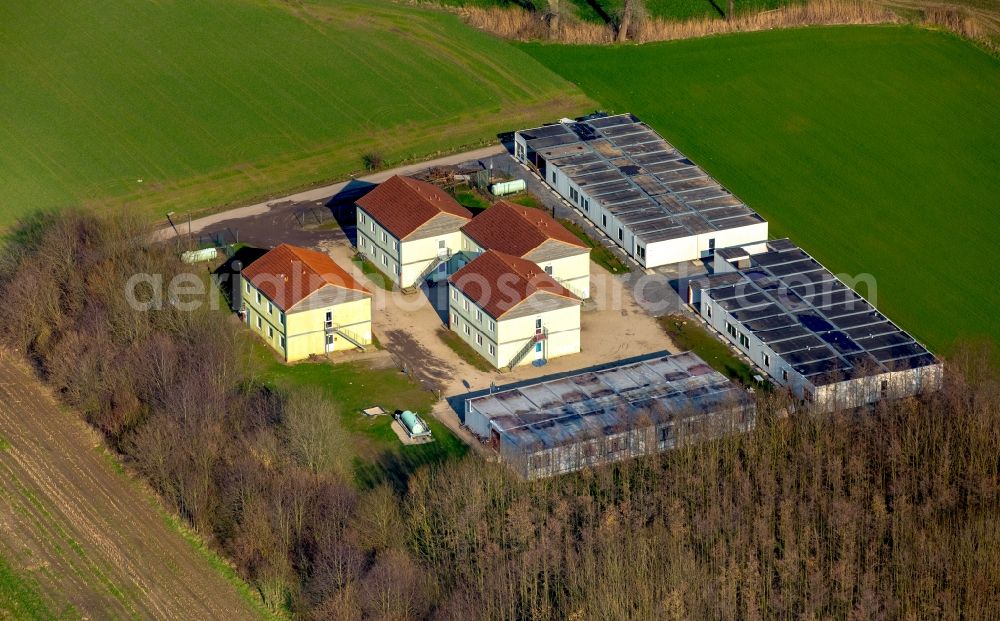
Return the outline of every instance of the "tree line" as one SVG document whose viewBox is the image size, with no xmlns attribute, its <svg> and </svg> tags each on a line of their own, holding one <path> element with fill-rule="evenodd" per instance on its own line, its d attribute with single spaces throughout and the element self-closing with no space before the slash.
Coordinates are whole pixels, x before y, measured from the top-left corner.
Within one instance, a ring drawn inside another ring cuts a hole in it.
<svg viewBox="0 0 1000 621">
<path fill-rule="evenodd" d="M 187 270 L 169 246 L 146 244 L 146 229 L 135 221 L 69 211 L 37 216 L 9 235 L 0 256 L 0 292 L 8 307 L 0 333 L 5 346 L 21 352 L 67 404 L 80 412 L 171 507 L 227 556 L 270 606 L 302 619 L 414 619 L 961 618 L 987 618 L 994 614 L 1000 583 L 1000 383 L 989 344 L 961 347 L 948 362 L 944 389 L 932 395 L 895 401 L 867 411 L 783 416 L 769 400 L 762 401 L 754 431 L 561 477 L 529 482 L 476 456 L 420 468 L 400 487 L 388 483 L 361 488 L 338 459 L 339 445 L 350 440 L 339 426 L 334 405 L 315 392 L 278 392 L 268 386 L 247 347 L 249 336 L 225 310 L 180 311 L 173 303 L 144 313 L 125 302 L 125 283 L 136 272 L 172 276 Z"/>
</svg>

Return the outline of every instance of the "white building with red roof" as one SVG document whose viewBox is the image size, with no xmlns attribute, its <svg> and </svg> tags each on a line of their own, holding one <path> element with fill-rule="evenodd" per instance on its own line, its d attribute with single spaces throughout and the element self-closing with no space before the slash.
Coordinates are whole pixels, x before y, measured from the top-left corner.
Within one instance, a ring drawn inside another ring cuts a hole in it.
<svg viewBox="0 0 1000 621">
<path fill-rule="evenodd" d="M 404 289 L 416 287 L 441 268 L 440 280 L 447 277 L 447 260 L 463 246 L 462 227 L 472 219 L 472 214 L 441 189 L 429 183 L 409 177 L 396 175 L 381 184 L 357 201 L 357 247 L 359 252 L 379 269 L 395 284 Z"/>
<path fill-rule="evenodd" d="M 531 208 L 504 201 L 500 201 L 478 215 L 461 229 L 466 238 L 463 250 L 471 254 L 478 254 L 490 249 L 531 261 L 582 300 L 590 297 L 590 248 L 552 217 L 544 210 Z"/>
<path fill-rule="evenodd" d="M 449 327 L 496 368 L 508 370 L 522 364 L 543 364 L 548 359 L 580 352 L 581 299 L 531 261 L 495 250 L 487 250 L 449 277 Z"/>
</svg>

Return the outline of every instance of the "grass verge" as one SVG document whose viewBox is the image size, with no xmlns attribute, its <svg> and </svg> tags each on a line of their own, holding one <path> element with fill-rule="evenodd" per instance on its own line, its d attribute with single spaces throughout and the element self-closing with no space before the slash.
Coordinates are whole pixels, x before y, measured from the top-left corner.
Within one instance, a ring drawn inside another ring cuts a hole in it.
<svg viewBox="0 0 1000 621">
<path fill-rule="evenodd" d="M 488 372 L 495 371 L 491 364 L 462 339 L 459 335 L 452 331 L 442 328 L 437 331 L 440 340 L 460 358 L 464 361 L 478 370 Z"/>
<path fill-rule="evenodd" d="M 367 259 L 357 257 L 351 260 L 365 275 L 371 283 L 386 291 L 394 291 L 394 284 L 386 275 Z"/>
<path fill-rule="evenodd" d="M 739 358 L 722 342 L 696 321 L 681 315 L 666 315 L 656 320 L 674 343 L 682 350 L 692 351 L 715 369 L 729 378 L 748 386 L 758 386 L 759 384 L 753 377 L 758 372 Z"/>
<path fill-rule="evenodd" d="M 623 262 L 612 252 L 587 234 L 585 230 L 572 220 L 563 218 L 558 221 L 584 243 L 591 248 L 590 256 L 592 261 L 603 267 L 613 274 L 622 274 L 630 272 L 629 267 Z"/>
</svg>

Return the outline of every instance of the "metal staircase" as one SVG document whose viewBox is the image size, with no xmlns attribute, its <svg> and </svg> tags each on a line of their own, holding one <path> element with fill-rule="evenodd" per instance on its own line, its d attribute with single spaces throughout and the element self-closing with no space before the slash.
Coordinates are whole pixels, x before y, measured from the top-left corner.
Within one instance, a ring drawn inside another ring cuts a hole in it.
<svg viewBox="0 0 1000 621">
<path fill-rule="evenodd" d="M 453 254 L 451 250 L 447 249 L 436 256 L 425 270 L 421 272 L 413 284 L 409 288 L 414 288 L 418 287 L 437 270 L 440 265 L 450 260 Z"/>
<path fill-rule="evenodd" d="M 581 300 L 586 300 L 587 296 L 584 295 L 582 291 L 575 286 L 559 278 L 553 276 L 553 279 L 559 284 L 568 290 Z"/>
<path fill-rule="evenodd" d="M 511 360 L 506 369 L 511 372 L 533 349 L 536 344 L 547 339 L 547 329 L 543 328 L 541 331 L 532 336 Z"/>
<path fill-rule="evenodd" d="M 325 334 L 335 334 L 343 338 L 352 344 L 362 352 L 367 351 L 368 346 L 365 342 L 365 339 L 359 334 L 343 327 L 337 325 L 333 325 L 332 322 L 326 322 L 325 329 Z"/>
</svg>

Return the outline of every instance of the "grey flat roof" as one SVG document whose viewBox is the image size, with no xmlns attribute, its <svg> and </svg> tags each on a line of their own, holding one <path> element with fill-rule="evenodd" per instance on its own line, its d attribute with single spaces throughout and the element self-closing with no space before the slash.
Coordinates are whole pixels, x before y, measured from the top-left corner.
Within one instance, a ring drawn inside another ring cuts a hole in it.
<svg viewBox="0 0 1000 621">
<path fill-rule="evenodd" d="M 641 415 L 646 416 L 650 422 L 685 418 L 733 407 L 747 406 L 750 402 L 748 394 L 691 352 L 638 361 L 502 391 L 470 399 L 469 405 L 489 420 L 492 426 L 512 444 L 528 449 L 538 450 L 623 432 L 636 426 Z"/>
<path fill-rule="evenodd" d="M 807 253 L 787 239 L 768 241 L 766 252 L 732 252 L 734 257 L 749 257 L 749 266 L 733 272 L 718 273 L 693 279 L 690 285 L 702 289 L 702 294 L 713 300 L 813 384 L 821 385 L 864 372 L 871 373 L 895 371 L 937 364 L 937 359 L 919 342 L 880 313 L 866 300 L 851 289 Z"/>
<path fill-rule="evenodd" d="M 765 220 L 631 113 L 549 125 L 519 131 L 529 149 L 563 172 L 589 196 L 624 224 L 643 242 L 649 243 L 756 224 Z"/>
</svg>

